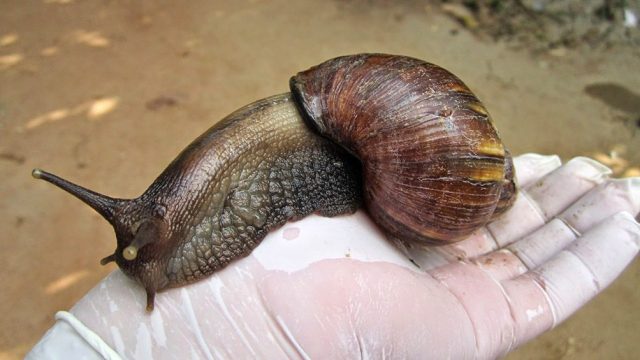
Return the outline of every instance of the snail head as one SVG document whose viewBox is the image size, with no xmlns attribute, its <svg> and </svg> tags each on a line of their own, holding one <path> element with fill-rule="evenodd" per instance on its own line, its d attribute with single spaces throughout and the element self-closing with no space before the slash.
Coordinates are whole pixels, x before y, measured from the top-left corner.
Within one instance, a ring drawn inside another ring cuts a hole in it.
<svg viewBox="0 0 640 360">
<path fill-rule="evenodd" d="M 147 289 L 160 287 L 164 280 L 153 275 L 156 271 L 149 273 L 150 267 L 159 268 L 161 264 L 154 264 L 161 256 L 166 243 L 171 237 L 166 206 L 151 198 L 153 194 L 147 194 L 135 199 L 122 199 L 112 198 L 87 189 L 63 179 L 57 176 L 39 169 L 34 169 L 31 174 L 34 178 L 44 180 L 66 191 L 82 201 L 96 211 L 113 226 L 117 239 L 116 251 L 99 262 L 103 265 L 115 261 L 123 271 L 144 285 Z"/>
</svg>

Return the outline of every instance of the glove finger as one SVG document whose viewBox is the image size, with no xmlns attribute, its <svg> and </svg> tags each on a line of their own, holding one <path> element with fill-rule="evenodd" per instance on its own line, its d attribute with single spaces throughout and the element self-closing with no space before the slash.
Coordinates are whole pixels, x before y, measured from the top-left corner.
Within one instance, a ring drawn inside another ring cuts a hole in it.
<svg viewBox="0 0 640 360">
<path fill-rule="evenodd" d="M 571 160 L 561 167 L 521 190 L 512 208 L 496 220 L 488 225 L 488 229 L 495 239 L 499 248 L 509 245 L 518 239 L 531 233 L 542 226 L 548 221 L 572 204 L 583 195 L 604 181 L 610 173 L 609 169 L 597 162 L 587 158 L 579 157 Z"/>
<path fill-rule="evenodd" d="M 543 155 L 532 153 L 526 153 L 513 158 L 516 178 L 518 185 L 523 188 L 538 180 L 544 176 L 560 167 L 562 163 L 560 159 L 557 155 Z"/>
<path fill-rule="evenodd" d="M 604 221 L 588 231 L 565 250 L 560 252 L 547 262 L 536 269 L 514 279 L 503 282 L 506 295 L 510 299 L 511 311 L 515 323 L 516 345 L 522 344 L 563 321 L 612 282 L 637 255 L 640 241 L 640 225 L 627 213 L 620 213 Z"/>
<path fill-rule="evenodd" d="M 507 249 L 516 255 L 525 265 L 528 269 L 532 269 L 540 265 L 571 243 L 580 233 L 584 233 L 590 228 L 619 212 L 627 212 L 631 214 L 637 214 L 640 209 L 640 179 L 635 178 L 627 179 L 614 179 L 602 184 L 586 194 L 561 214 L 558 219 L 554 219 L 532 234 L 510 245 Z"/>
</svg>

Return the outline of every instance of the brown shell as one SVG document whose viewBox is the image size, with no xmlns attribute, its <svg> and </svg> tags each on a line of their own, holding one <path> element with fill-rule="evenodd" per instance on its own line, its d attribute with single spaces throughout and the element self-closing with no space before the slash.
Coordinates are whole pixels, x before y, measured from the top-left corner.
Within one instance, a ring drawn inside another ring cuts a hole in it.
<svg viewBox="0 0 640 360">
<path fill-rule="evenodd" d="M 440 244 L 459 240 L 489 221 L 496 210 L 503 211 L 513 202 L 515 190 L 511 160 L 492 124 L 486 109 L 462 81 L 443 68 L 414 58 L 377 54 L 363 54 L 336 58 L 299 73 L 291 79 L 290 85 L 298 106 L 308 121 L 322 134 L 334 140 L 361 159 L 365 184 L 364 196 L 367 208 L 374 220 L 391 234 L 400 238 L 434 244 Z"/>
</svg>

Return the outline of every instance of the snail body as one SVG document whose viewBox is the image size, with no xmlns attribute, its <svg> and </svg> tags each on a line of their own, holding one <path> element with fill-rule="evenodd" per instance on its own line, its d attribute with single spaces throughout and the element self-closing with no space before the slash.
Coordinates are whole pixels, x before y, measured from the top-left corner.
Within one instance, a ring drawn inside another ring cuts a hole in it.
<svg viewBox="0 0 640 360">
<path fill-rule="evenodd" d="M 114 260 L 122 270 L 147 290 L 147 310 L 152 310 L 155 293 L 165 288 L 184 285 L 204 278 L 238 258 L 248 255 L 272 229 L 312 213 L 328 216 L 352 213 L 364 203 L 372 218 L 393 237 L 430 244 L 440 244 L 460 240 L 510 206 L 516 192 L 511 161 L 481 103 L 458 78 L 441 68 L 413 58 L 378 54 L 362 54 L 333 59 L 294 76 L 290 82 L 292 92 L 263 99 L 239 109 L 212 127 L 183 150 L 140 197 L 133 199 L 116 199 L 99 194 L 37 169 L 32 174 L 53 183 L 79 198 L 100 213 L 114 228 L 117 239 L 116 252 L 101 260 L 102 265 Z"/>
</svg>

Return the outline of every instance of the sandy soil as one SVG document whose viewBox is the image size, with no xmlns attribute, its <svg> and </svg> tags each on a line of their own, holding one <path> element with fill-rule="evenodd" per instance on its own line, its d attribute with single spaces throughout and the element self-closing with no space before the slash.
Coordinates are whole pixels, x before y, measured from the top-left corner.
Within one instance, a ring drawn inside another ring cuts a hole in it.
<svg viewBox="0 0 640 360">
<path fill-rule="evenodd" d="M 101 267 L 97 261 L 114 249 L 114 238 L 110 226 L 83 204 L 46 184 L 30 179 L 32 167 L 43 167 L 93 189 L 117 197 L 136 197 L 184 146 L 219 119 L 242 105 L 269 95 L 286 91 L 289 75 L 337 55 L 362 52 L 384 52 L 410 55 L 439 64 L 459 75 L 484 100 L 512 153 L 557 153 L 565 159 L 580 155 L 595 156 L 615 166 L 618 174 L 633 174 L 640 161 L 640 75 L 640 51 L 626 46 L 600 50 L 581 49 L 532 54 L 525 49 L 514 50 L 505 45 L 475 38 L 456 22 L 413 1 L 402 5 L 374 5 L 368 1 L 251 1 L 217 2 L 198 0 L 186 2 L 140 1 L 9 0 L 0 2 L 0 200 L 0 251 L 3 255 L 0 300 L 0 358 L 20 358 L 53 322 L 54 311 L 68 308 L 114 267 Z M 633 358 L 640 352 L 639 267 L 637 260 L 616 283 L 564 324 L 510 355 L 510 359 L 566 359 Z"/>
</svg>

